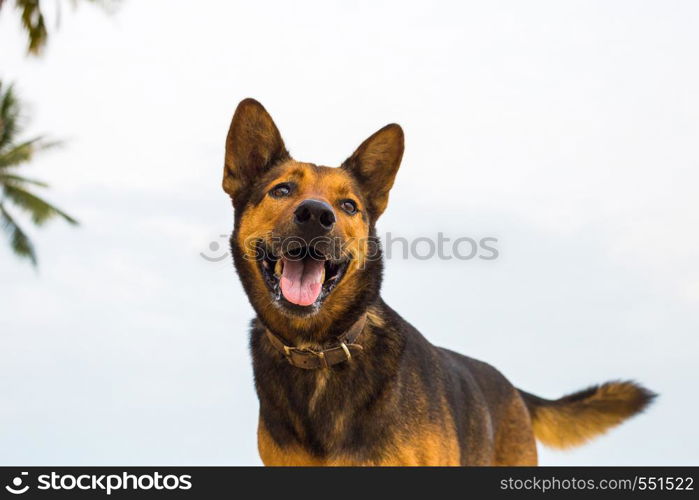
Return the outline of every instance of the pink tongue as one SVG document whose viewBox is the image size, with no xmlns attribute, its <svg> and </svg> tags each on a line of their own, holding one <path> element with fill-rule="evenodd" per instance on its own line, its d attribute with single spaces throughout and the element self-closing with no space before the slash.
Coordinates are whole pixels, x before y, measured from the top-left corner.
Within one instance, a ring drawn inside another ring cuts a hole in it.
<svg viewBox="0 0 699 500">
<path fill-rule="evenodd" d="M 289 302 L 302 306 L 307 306 L 313 304 L 319 296 L 322 286 L 322 273 L 324 265 L 324 261 L 307 258 L 303 260 L 293 260 L 283 259 L 283 270 L 281 280 L 281 290 L 284 297 Z"/>
</svg>

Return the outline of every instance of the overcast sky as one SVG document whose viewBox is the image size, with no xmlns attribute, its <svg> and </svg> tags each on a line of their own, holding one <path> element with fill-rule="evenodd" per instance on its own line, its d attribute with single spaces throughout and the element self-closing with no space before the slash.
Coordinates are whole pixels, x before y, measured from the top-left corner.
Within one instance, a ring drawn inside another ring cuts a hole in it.
<svg viewBox="0 0 699 500">
<path fill-rule="evenodd" d="M 405 2 L 200 2 L 163 0 L 146 2 L 127 1 L 111 16 L 90 5 L 62 9 L 58 30 L 54 10 L 49 11 L 51 39 L 43 59 L 27 59 L 17 13 L 10 4 L 0 12 L 0 73 L 32 107 L 28 134 L 45 133 L 65 141 L 63 148 L 38 157 L 24 172 L 52 184 L 46 196 L 82 222 L 77 230 L 58 222 L 39 232 L 32 231 L 41 261 L 38 273 L 0 244 L 0 464 L 260 464 L 256 448 L 257 407 L 247 346 L 247 324 L 253 314 L 229 260 L 207 261 L 225 255 L 225 236 L 232 228 L 232 208 L 220 187 L 225 133 L 238 100 L 252 95 L 268 108 L 296 159 L 337 166 L 363 139 L 388 122 L 399 122 L 407 132 L 404 162 L 378 231 L 401 237 L 497 237 L 498 260 L 389 260 L 383 298 L 434 343 L 492 363 L 517 386 L 544 397 L 556 397 L 608 379 L 634 378 L 662 395 L 648 412 L 584 447 L 563 453 L 539 448 L 544 465 L 699 464 L 696 351 L 699 346 L 699 217 L 697 144 L 699 137 L 699 4 L 691 1 Z"/>
</svg>

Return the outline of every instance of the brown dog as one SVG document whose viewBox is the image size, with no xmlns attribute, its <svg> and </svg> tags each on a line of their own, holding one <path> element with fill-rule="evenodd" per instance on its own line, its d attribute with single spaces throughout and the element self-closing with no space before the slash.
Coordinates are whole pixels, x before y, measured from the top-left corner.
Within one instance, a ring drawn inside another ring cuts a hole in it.
<svg viewBox="0 0 699 500">
<path fill-rule="evenodd" d="M 260 402 L 258 441 L 261 458 L 266 465 L 531 465 L 537 463 L 535 437 L 549 446 L 566 447 L 583 443 L 644 409 L 655 395 L 633 382 L 608 382 L 551 402 L 518 390 L 490 365 L 432 345 L 379 297 L 383 263 L 374 225 L 384 210 L 403 154 L 403 131 L 396 123 L 386 126 L 367 139 L 338 169 L 292 160 L 270 115 L 256 100 L 246 99 L 238 105 L 227 136 L 223 188 L 232 199 L 236 224 L 230 241 L 236 269 L 257 316 L 252 322 L 251 343 L 256 387 Z"/>
</svg>

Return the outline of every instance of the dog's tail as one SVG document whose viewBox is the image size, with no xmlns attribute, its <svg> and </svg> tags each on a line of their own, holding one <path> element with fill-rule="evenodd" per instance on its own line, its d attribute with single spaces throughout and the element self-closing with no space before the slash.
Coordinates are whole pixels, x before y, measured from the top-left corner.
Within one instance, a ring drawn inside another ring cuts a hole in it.
<svg viewBox="0 0 699 500">
<path fill-rule="evenodd" d="M 568 395 L 556 400 L 547 400 L 519 390 L 530 413 L 535 437 L 545 445 L 557 448 L 567 448 L 582 444 L 614 427 L 630 417 L 644 410 L 657 395 L 632 381 L 612 381 Z"/>
</svg>

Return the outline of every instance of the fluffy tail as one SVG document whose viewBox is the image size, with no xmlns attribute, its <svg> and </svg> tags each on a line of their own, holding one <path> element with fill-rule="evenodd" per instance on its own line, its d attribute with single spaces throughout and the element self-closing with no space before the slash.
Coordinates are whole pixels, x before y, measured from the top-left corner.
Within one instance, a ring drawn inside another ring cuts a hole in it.
<svg viewBox="0 0 699 500">
<path fill-rule="evenodd" d="M 531 417 L 535 437 L 545 445 L 557 448 L 566 448 L 579 445 L 621 423 L 628 418 L 644 410 L 657 395 L 632 381 L 612 381 L 568 395 L 556 400 L 547 400 L 520 390 Z"/>
</svg>

